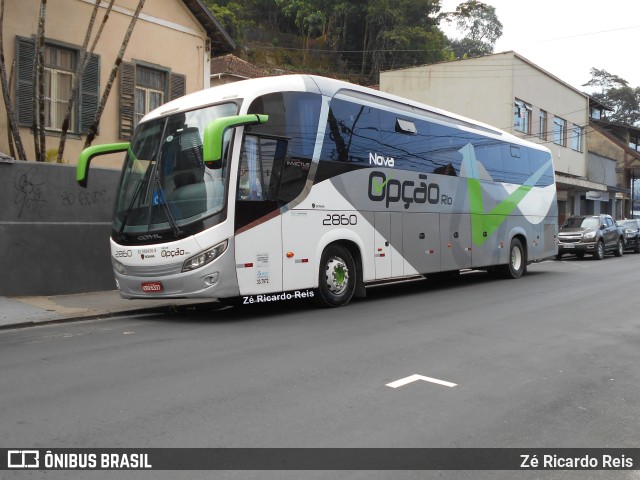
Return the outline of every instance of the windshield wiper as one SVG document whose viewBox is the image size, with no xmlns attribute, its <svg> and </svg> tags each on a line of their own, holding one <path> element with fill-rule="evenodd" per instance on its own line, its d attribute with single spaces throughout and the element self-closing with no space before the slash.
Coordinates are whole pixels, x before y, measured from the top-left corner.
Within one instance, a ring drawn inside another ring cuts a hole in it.
<svg viewBox="0 0 640 480">
<path fill-rule="evenodd" d="M 160 177 L 158 172 L 156 169 L 155 182 L 158 189 L 159 194 L 158 199 L 158 203 L 162 205 L 169 223 L 176 238 L 180 237 L 183 233 L 181 229 L 178 226 L 171 212 L 171 210 L 167 203 L 163 188 L 160 181 Z"/>
<path fill-rule="evenodd" d="M 137 185 L 132 197 L 129 205 L 123 216 L 120 227 L 118 233 L 117 239 L 120 241 L 124 238 L 123 232 L 130 214 L 133 209 L 134 204 L 142 190 L 143 185 L 146 183 L 146 177 L 137 181 Z"/>
</svg>

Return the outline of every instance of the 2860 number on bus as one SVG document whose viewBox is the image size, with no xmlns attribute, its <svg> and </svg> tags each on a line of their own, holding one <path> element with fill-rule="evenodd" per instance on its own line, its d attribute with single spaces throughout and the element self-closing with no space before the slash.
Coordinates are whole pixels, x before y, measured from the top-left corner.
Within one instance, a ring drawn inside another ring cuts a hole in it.
<svg viewBox="0 0 640 480">
<path fill-rule="evenodd" d="M 323 220 L 323 226 L 340 226 L 357 225 L 357 215 L 353 214 L 349 215 L 343 214 L 327 214 Z"/>
</svg>

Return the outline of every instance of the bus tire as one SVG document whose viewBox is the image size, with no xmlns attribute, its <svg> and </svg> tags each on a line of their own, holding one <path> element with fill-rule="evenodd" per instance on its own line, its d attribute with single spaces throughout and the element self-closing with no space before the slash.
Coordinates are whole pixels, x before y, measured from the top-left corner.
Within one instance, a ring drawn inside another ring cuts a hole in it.
<svg viewBox="0 0 640 480">
<path fill-rule="evenodd" d="M 514 237 L 511 241 L 509 253 L 509 263 L 503 266 L 502 269 L 503 277 L 511 279 L 519 279 L 526 271 L 526 255 L 522 243 L 519 239 Z"/>
<path fill-rule="evenodd" d="M 319 272 L 319 284 L 317 300 L 322 306 L 329 307 L 339 307 L 347 305 L 352 298 L 354 294 L 357 282 L 357 275 L 356 266 L 353 257 L 348 249 L 338 244 L 328 245 L 321 257 Z"/>
</svg>

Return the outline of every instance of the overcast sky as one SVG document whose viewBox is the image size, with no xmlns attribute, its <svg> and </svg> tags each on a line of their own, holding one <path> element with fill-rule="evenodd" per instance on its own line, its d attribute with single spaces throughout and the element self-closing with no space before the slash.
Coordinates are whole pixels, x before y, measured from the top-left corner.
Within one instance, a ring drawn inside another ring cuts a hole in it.
<svg viewBox="0 0 640 480">
<path fill-rule="evenodd" d="M 512 50 L 581 91 L 591 91 L 581 85 L 590 80 L 590 69 L 594 67 L 622 77 L 633 87 L 640 87 L 640 58 L 637 53 L 640 42 L 640 0 L 481 0 L 485 3 L 495 7 L 498 18 L 503 23 L 503 36 L 496 42 L 494 53 Z M 441 0 L 442 11 L 453 11 L 462 0 Z M 447 35 L 460 36 L 453 30 L 444 30 Z"/>
</svg>

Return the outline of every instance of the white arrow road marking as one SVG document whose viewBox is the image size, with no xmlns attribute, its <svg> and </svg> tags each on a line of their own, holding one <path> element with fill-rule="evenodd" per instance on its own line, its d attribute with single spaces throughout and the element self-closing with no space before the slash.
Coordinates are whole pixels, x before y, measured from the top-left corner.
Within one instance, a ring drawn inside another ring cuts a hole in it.
<svg viewBox="0 0 640 480">
<path fill-rule="evenodd" d="M 457 384 L 437 379 L 416 374 L 407 377 L 385 385 L 392 388 L 397 388 L 419 380 L 421 380 L 445 386 L 449 387 L 453 387 L 457 386 Z"/>
</svg>

